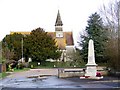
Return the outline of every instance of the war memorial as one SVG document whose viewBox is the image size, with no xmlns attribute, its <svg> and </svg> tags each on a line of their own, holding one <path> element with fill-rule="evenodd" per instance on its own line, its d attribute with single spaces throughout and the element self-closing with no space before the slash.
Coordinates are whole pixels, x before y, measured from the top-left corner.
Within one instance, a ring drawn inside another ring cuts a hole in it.
<svg viewBox="0 0 120 90">
<path fill-rule="evenodd" d="M 94 47 L 93 40 L 90 39 L 89 42 L 88 58 L 88 62 L 86 65 L 85 71 L 84 72 L 83 68 L 74 68 L 68 69 L 62 68 L 44 69 L 31 69 L 28 71 L 23 72 L 13 73 L 5 78 L 6 79 L 0 80 L 1 85 L 0 83 L 1 90 L 67 90 L 65 89 L 72 90 L 107 90 L 119 90 L 119 86 L 120 82 L 118 79 L 119 78 L 111 77 L 106 77 L 108 76 L 103 77 L 103 76 L 98 74 L 97 71 L 97 67 L 96 69 L 97 64 L 95 62 L 94 51 Z"/>
</svg>

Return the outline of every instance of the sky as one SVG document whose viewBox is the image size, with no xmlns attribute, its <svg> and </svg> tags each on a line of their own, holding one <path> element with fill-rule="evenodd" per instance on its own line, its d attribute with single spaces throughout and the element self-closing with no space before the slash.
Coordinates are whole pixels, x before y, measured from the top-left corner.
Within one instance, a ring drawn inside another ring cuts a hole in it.
<svg viewBox="0 0 120 90">
<path fill-rule="evenodd" d="M 73 32 L 74 42 L 76 44 L 79 33 L 83 33 L 82 32 L 85 28 L 87 24 L 87 21 L 90 15 L 94 13 L 100 9 L 101 5 L 103 5 L 103 3 L 107 3 L 111 0 L 0 0 L 0 41 L 8 34 L 10 34 L 10 31 L 31 31 L 39 27 L 43 28 L 46 31 L 55 31 L 55 23 L 57 15 L 58 9 L 60 12 L 61 17 L 63 24 L 63 31 L 71 31 Z"/>
</svg>

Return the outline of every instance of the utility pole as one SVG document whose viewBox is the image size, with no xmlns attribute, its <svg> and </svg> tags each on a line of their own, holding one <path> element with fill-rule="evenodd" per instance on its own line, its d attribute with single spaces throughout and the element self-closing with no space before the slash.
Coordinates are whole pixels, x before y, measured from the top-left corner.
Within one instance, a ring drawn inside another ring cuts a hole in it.
<svg viewBox="0 0 120 90">
<path fill-rule="evenodd" d="M 118 3 L 118 62 L 117 60 L 118 64 L 117 70 L 120 70 L 119 68 L 120 66 L 120 61 L 119 63 L 120 54 L 119 56 L 120 50 L 120 0 Z"/>
<path fill-rule="evenodd" d="M 118 3 L 118 46 L 119 50 L 118 48 L 119 52 L 120 50 L 119 46 L 120 48 L 120 0 Z"/>
<path fill-rule="evenodd" d="M 22 61 L 23 63 L 23 58 L 24 60 L 23 55 L 23 37 L 21 43 L 22 55 Z"/>
</svg>

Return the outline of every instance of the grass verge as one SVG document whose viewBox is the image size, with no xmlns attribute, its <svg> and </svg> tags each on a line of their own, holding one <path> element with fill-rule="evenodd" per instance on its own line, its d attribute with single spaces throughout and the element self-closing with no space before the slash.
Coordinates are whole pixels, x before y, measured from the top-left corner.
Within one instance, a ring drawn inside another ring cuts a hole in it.
<svg viewBox="0 0 120 90">
<path fill-rule="evenodd" d="M 22 69 L 14 69 L 13 73 L 14 72 L 20 72 L 29 70 L 31 68 L 24 68 Z M 0 74 L 0 79 L 3 78 L 4 78 L 10 74 L 10 73 L 3 72 L 1 73 Z"/>
<path fill-rule="evenodd" d="M 14 72 L 18 72 L 27 71 L 31 69 L 29 68 L 24 68 L 22 69 L 14 69 Z"/>
<path fill-rule="evenodd" d="M 8 74 L 9 76 L 9 74 L 5 72 L 1 72 L 3 73 L 0 73 L 0 78 L 5 78 Z"/>
</svg>

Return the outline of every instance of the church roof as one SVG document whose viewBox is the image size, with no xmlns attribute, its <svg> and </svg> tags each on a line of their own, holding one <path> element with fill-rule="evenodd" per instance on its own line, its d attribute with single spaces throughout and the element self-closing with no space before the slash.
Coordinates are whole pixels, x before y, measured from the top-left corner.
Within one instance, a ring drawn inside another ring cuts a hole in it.
<svg viewBox="0 0 120 90">
<path fill-rule="evenodd" d="M 55 32 L 47 32 L 48 34 L 49 35 L 56 40 L 56 43 L 60 49 L 65 49 L 67 45 L 68 46 L 74 45 L 73 37 L 72 32 L 63 32 L 64 35 L 63 38 L 56 38 L 56 36 Z"/>
<path fill-rule="evenodd" d="M 17 34 L 28 35 L 32 32 L 28 32 L 26 31 L 27 32 L 23 31 L 18 31 L 20 32 L 16 31 L 18 32 L 12 31 L 11 30 L 10 34 L 19 33 Z"/>
<path fill-rule="evenodd" d="M 73 37 L 72 32 L 64 32 L 66 40 L 66 44 L 69 45 L 74 45 L 73 41 Z"/>
<path fill-rule="evenodd" d="M 67 48 L 65 47 L 68 46 L 74 45 L 73 36 L 72 32 L 63 32 L 63 38 L 56 38 L 56 32 L 47 32 L 49 36 L 50 35 L 54 40 L 55 38 L 56 44 L 56 46 L 57 44 L 59 48 L 63 50 Z M 31 33 L 29 32 L 10 32 L 10 34 L 19 33 L 19 34 L 28 35 Z"/>
<path fill-rule="evenodd" d="M 58 9 L 57 19 L 56 17 L 55 27 L 56 26 L 62 26 L 63 24 L 61 18 L 59 11 Z"/>
</svg>

